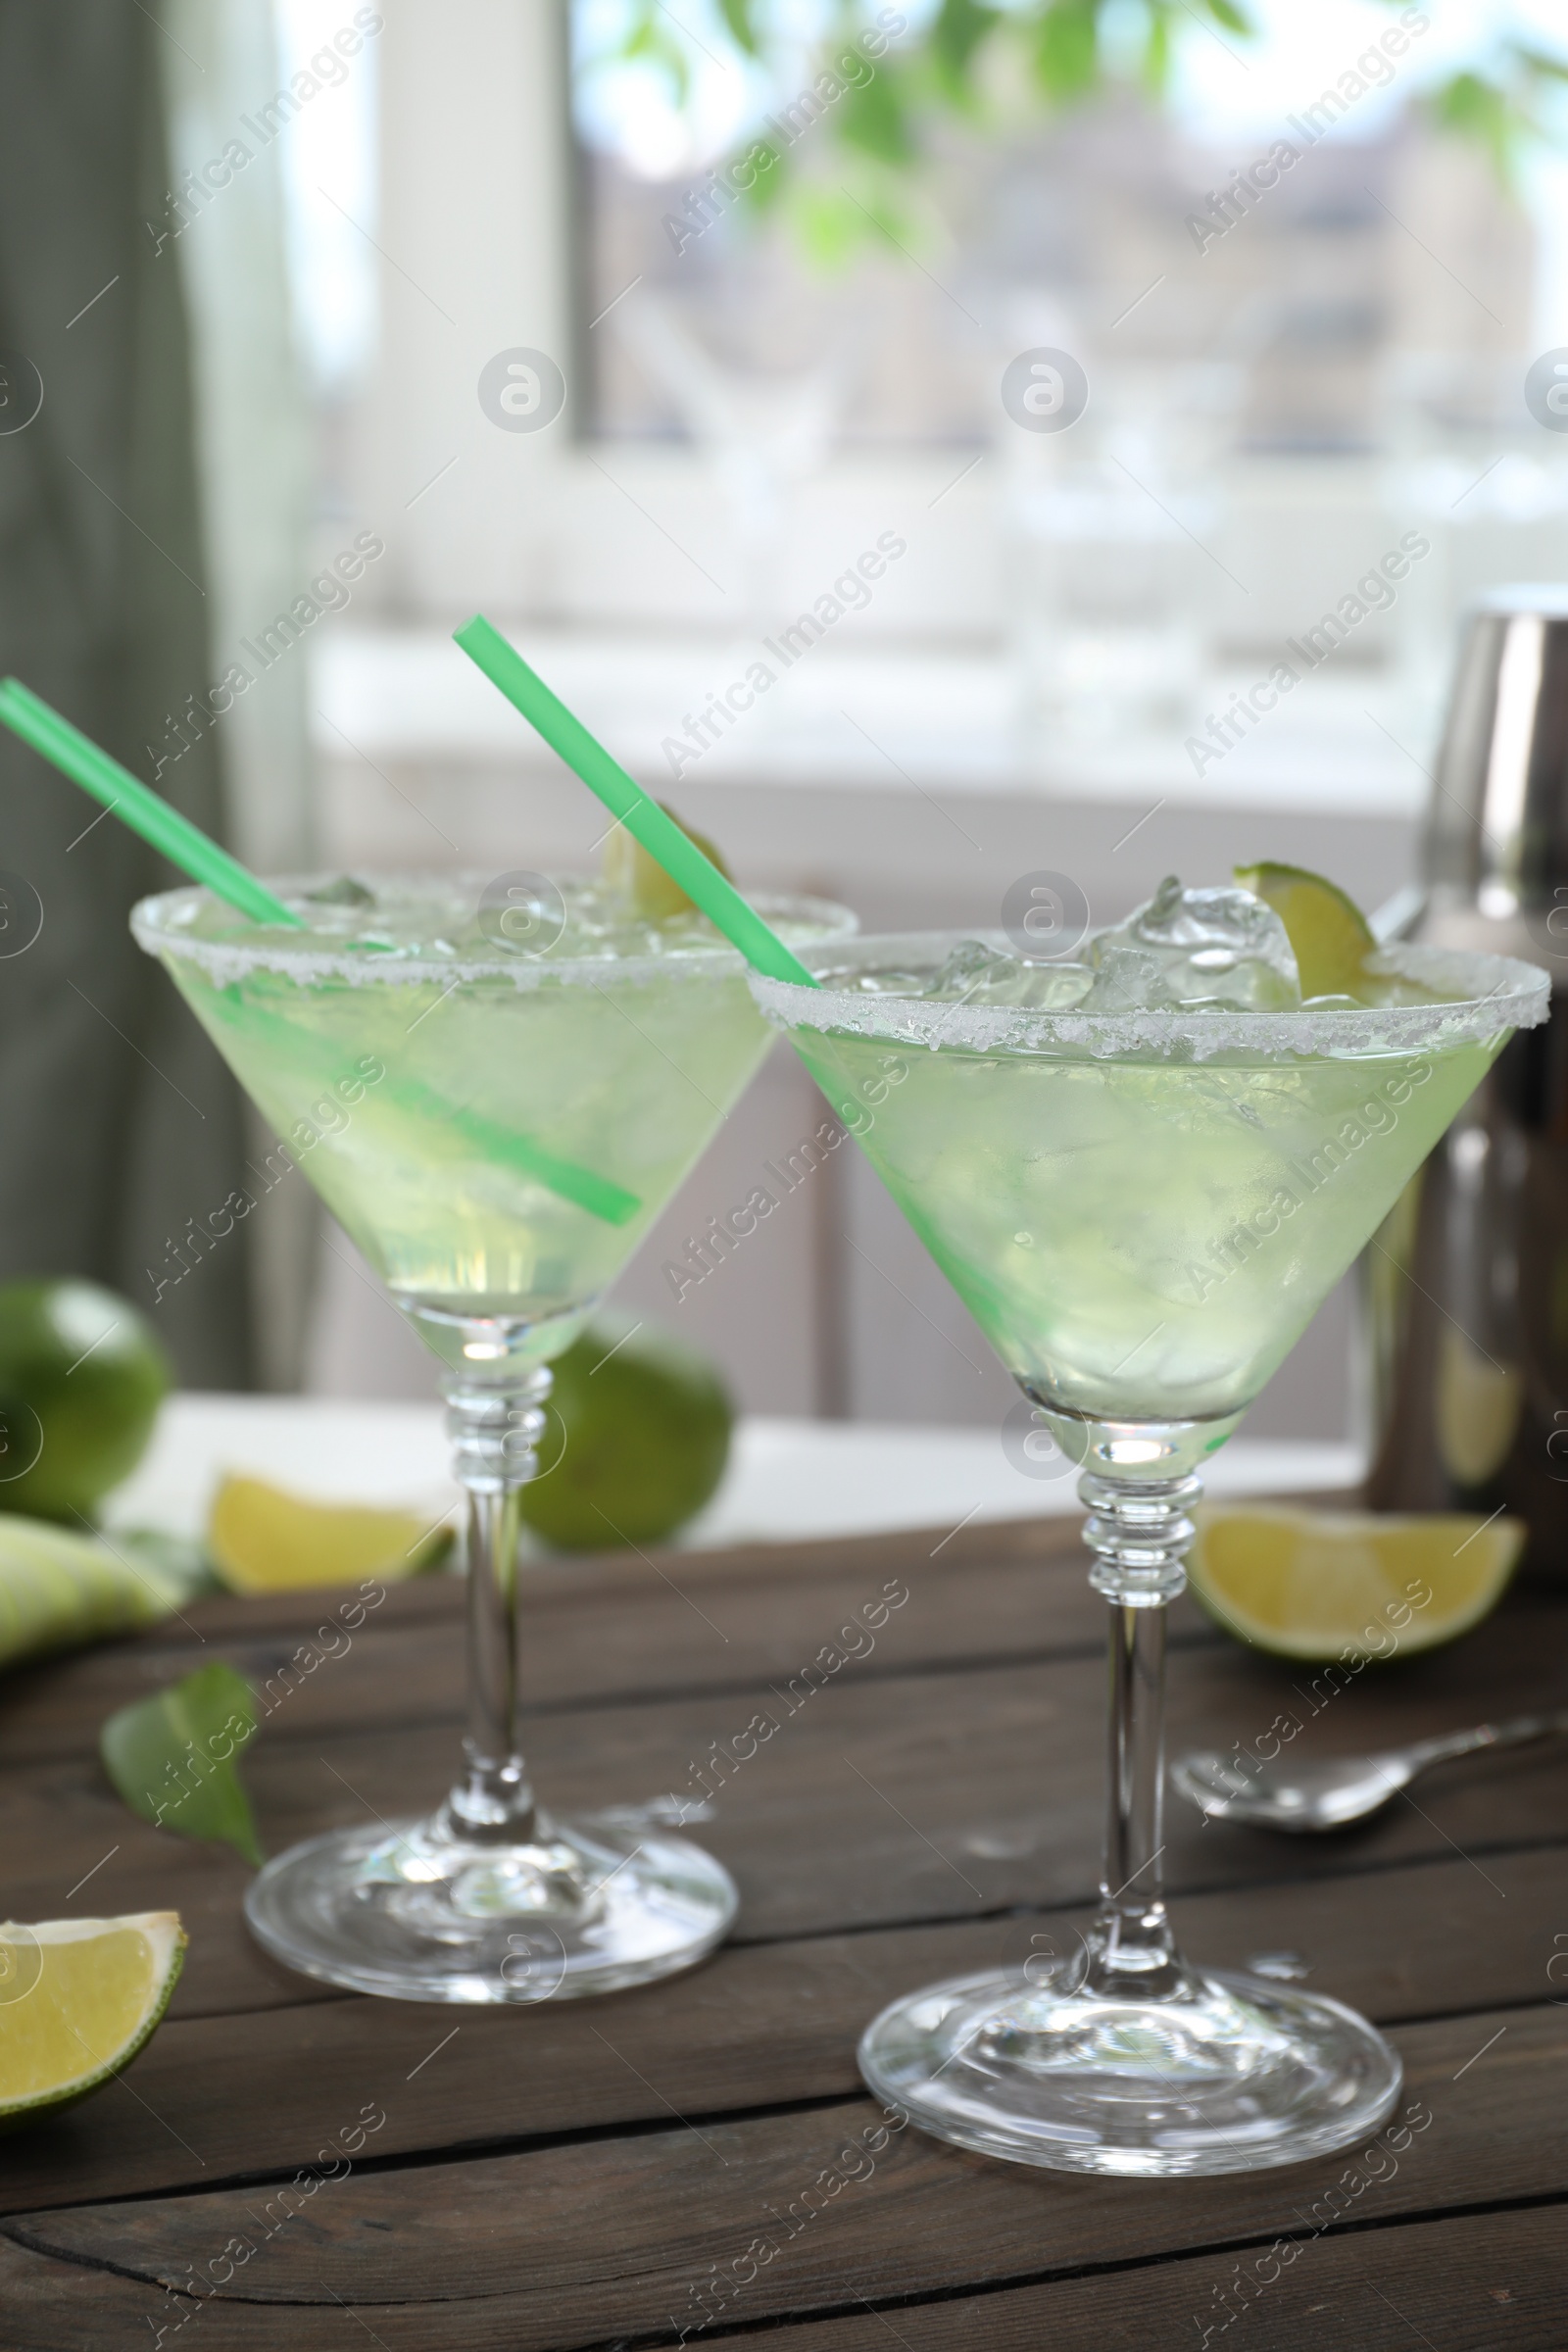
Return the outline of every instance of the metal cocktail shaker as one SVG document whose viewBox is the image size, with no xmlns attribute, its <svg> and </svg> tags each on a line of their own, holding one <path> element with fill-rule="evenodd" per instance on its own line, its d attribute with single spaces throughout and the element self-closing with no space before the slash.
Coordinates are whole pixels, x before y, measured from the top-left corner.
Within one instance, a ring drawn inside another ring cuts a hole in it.
<svg viewBox="0 0 1568 2352">
<path fill-rule="evenodd" d="M 1512 1510 L 1529 1524 L 1528 1572 L 1556 1579 L 1568 1575 L 1568 587 L 1529 586 L 1493 593 L 1468 614 L 1427 824 L 1424 892 L 1403 933 L 1434 944 L 1512 955 L 1553 973 L 1550 1021 L 1514 1037 L 1375 1238 L 1363 1262 L 1363 1335 L 1373 1441 L 1366 1498 L 1375 1510 Z"/>
</svg>

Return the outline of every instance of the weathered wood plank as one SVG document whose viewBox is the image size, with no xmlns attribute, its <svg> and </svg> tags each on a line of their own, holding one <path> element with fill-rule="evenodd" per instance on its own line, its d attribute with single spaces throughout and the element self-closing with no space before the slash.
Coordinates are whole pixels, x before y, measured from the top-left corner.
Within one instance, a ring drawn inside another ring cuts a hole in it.
<svg viewBox="0 0 1568 2352">
<path fill-rule="evenodd" d="M 388 2111 L 377 2152 L 392 2154 L 667 2121 L 670 2107 L 704 2117 L 856 2094 L 858 2034 L 887 1999 L 925 1982 L 1043 1951 L 1072 1952 L 1084 1912 L 1001 1918 L 723 1950 L 701 1970 L 623 1997 L 493 2013 L 341 1997 L 247 2018 L 171 2019 L 122 2084 L 49 2126 L 0 2143 L 0 2211 L 289 2170 L 314 2159 L 325 2134 L 373 2097 Z M 1310 1969 L 1309 1983 L 1387 2022 L 1426 2019 L 1473 2007 L 1549 2002 L 1557 1988 L 1546 1973 L 1562 1909 L 1561 1850 L 1493 1861 L 1495 1894 L 1458 1858 L 1328 1883 L 1194 1896 L 1178 1921 L 1195 1959 L 1237 1967 L 1260 1951 L 1296 1950 Z"/>
<path fill-rule="evenodd" d="M 1257 2319 L 1238 2340 L 1279 2352 L 1315 2352 L 1344 2343 L 1364 2352 L 1406 2352 L 1422 2341 L 1434 2352 L 1561 2352 L 1568 2288 L 1568 2221 L 1560 2204 L 1334 2234 L 1304 2244 L 1253 2306 Z M 372 2335 L 390 2352 L 522 2352 L 511 2308 L 470 2302 L 449 2309 L 228 2304 L 164 2289 L 0 2242 L 0 2278 L 9 2352 L 119 2352 L 131 2343 L 174 2343 L 181 2319 L 200 2324 L 200 2342 L 217 2352 L 338 2352 Z M 765 2339 L 785 2352 L 886 2352 L 891 2340 L 919 2352 L 1142 2352 L 1165 2343 L 1198 2346 L 1235 2282 L 1239 2255 L 1201 2253 L 1150 2265 L 928 2300 L 883 2299 L 873 2306 L 853 2280 L 844 2289 L 845 2317 L 779 2324 Z M 737 2345 L 754 2340 L 722 2327 L 693 2341 Z M 675 2345 L 678 2335 L 666 2328 L 638 2332 L 638 2344 Z"/>
<path fill-rule="evenodd" d="M 524 1578 L 523 1672 L 532 1704 L 549 1709 L 688 1690 L 743 1689 L 800 1673 L 827 1642 L 865 1645 L 854 1622 L 892 1580 L 906 1584 L 913 1599 L 888 1613 L 862 1665 L 871 1672 L 1093 1651 L 1104 1639 L 1104 1604 L 1089 1590 L 1076 1518 L 710 1551 L 599 1555 L 574 1564 L 530 1563 Z M 457 1719 L 463 1709 L 462 1586 L 440 1575 L 383 1589 L 384 1597 L 361 1608 L 358 1587 L 191 1603 L 182 1616 L 141 1637 L 13 1673 L 0 1684 L 0 1765 L 91 1753 L 105 1715 L 218 1655 L 250 1676 L 271 1710 L 269 1729 L 276 1738 L 312 1738 L 322 1726 L 369 1728 Z M 1170 1640 L 1179 1647 L 1221 1638 L 1193 1603 L 1172 1610 Z"/>
<path fill-rule="evenodd" d="M 1306 2278 L 1334 2230 L 1473 2208 L 1568 2192 L 1568 2016 L 1549 2008 L 1410 2027 L 1397 2035 L 1408 2071 L 1402 2125 L 1361 2147 L 1314 2164 L 1213 2180 L 1138 2182 L 1047 2174 L 966 2156 L 910 2130 L 891 2131 L 865 2098 L 825 2110 L 685 2127 L 449 2164 L 343 2172 L 309 2194 L 251 2188 L 41 2213 L 6 2225 L 14 2244 L 0 2270 L 24 2274 L 26 2254 L 111 2266 L 149 2297 L 195 2277 L 218 2287 L 200 2314 L 207 2342 L 253 2342 L 259 2316 L 295 2329 L 299 2306 L 349 2306 L 390 2346 L 572 2347 L 721 2318 L 728 2325 L 1016 2280 L 1289 2237 L 1304 2241 L 1298 2267 Z M 322 2133 L 341 2137 L 355 2115 L 322 2107 Z"/>
<path fill-rule="evenodd" d="M 540 1571 L 526 1577 L 521 1660 L 530 1703 L 548 1709 L 675 1691 L 746 1688 L 800 1673 L 827 1642 L 842 1639 L 875 1672 L 1026 1655 L 1054 1656 L 1093 1650 L 1103 1638 L 1104 1605 L 1088 1588 L 1076 1532 L 1043 1521 L 985 1546 L 956 1543 L 930 1557 L 941 1535 L 805 1547 L 766 1547 L 724 1555 L 679 1554 Z M 445 1576 L 360 1596 L 358 1590 L 202 1602 L 156 1632 L 9 1676 L 0 1712 L 0 1766 L 92 1752 L 103 1717 L 218 1655 L 247 1674 L 262 1695 L 270 1736 L 308 1739 L 325 1726 L 370 1728 L 458 1719 L 463 1709 L 462 1586 Z M 916 1595 L 886 1610 L 874 1631 L 861 1616 L 889 1585 Z M 1216 1639 L 1191 1608 L 1172 1629 L 1178 1641 Z"/>
<path fill-rule="evenodd" d="M 533 1761 L 548 1801 L 580 1809 L 717 1787 L 717 1816 L 698 1833 L 734 1868 L 745 1897 L 738 1937 L 757 1940 L 1085 1899 L 1096 1884 L 1101 1827 L 1102 1675 L 1085 1659 L 980 1668 L 876 1672 L 875 1652 L 808 1693 L 803 1680 L 760 1688 L 545 1714 L 532 1725 Z M 179 1998 L 183 2015 L 315 1996 L 248 1952 L 232 1920 L 246 1873 L 227 1851 L 195 1846 L 129 1815 L 90 1758 L 9 1766 L 0 1777 L 8 1908 L 22 1918 L 164 1905 L 188 1911 L 214 1937 L 198 1937 Z M 1363 1678 L 1308 1717 L 1302 1678 L 1224 1642 L 1185 1651 L 1172 1663 L 1171 1745 L 1256 1743 L 1285 1704 L 1306 1721 L 1295 1753 L 1351 1749 L 1554 1698 L 1562 1615 L 1532 1607 L 1495 1620 L 1460 1646 Z M 1568 1837 L 1568 1748 L 1549 1744 L 1448 1765 L 1364 1829 L 1333 1839 L 1294 1839 L 1203 1823 L 1182 1803 L 1170 1806 L 1165 1870 L 1173 1889 L 1343 1874 L 1458 1848 L 1471 1857 L 1478 1896 L 1489 1900 L 1490 1853 Z M 456 1765 L 456 1727 L 439 1723 L 260 1740 L 247 1766 L 267 1841 L 273 1847 L 331 1824 L 413 1814 L 432 1804 Z M 714 1743 L 729 1756 L 759 1711 L 779 1727 L 742 1763 L 714 1764 Z"/>
<path fill-rule="evenodd" d="M 1555 2206 L 1324 2237 L 1286 2257 L 1254 2299 L 1250 2279 L 1242 2285 L 1251 2328 L 1228 2339 L 1265 2352 L 1318 2352 L 1340 2343 L 1369 2352 L 1561 2352 L 1568 2296 L 1568 2217 Z M 885 2352 L 893 2339 L 911 2352 L 1149 2352 L 1149 2346 L 1225 2344 L 1227 2328 L 1242 2325 L 1235 2293 L 1240 2257 L 1198 2255 L 1149 2267 L 933 2302 L 858 2310 L 840 2319 L 783 2325 L 767 2336 L 770 2352 Z"/>
<path fill-rule="evenodd" d="M 546 1801 L 579 1809 L 713 1788 L 716 1815 L 700 1833 L 736 1874 L 745 1903 L 737 1934 L 744 1940 L 1082 1898 L 1097 1885 L 1102 1826 L 1102 1675 L 1092 1662 L 1074 1661 L 880 1676 L 851 1665 L 820 1690 L 798 1685 L 543 1716 L 532 1727 L 532 1751 Z M 1349 1837 L 1327 1841 L 1209 1825 L 1179 1801 L 1168 1810 L 1165 1871 L 1173 1887 L 1339 1872 L 1428 1853 L 1552 1840 L 1568 1835 L 1568 1748 L 1549 1745 L 1451 1765 Z M 1424 1734 L 1503 1707 L 1547 1704 L 1558 1692 L 1556 1613 L 1503 1641 L 1484 1629 L 1463 1666 L 1446 1652 L 1340 1694 L 1301 1735 L 1299 1752 L 1347 1749 Z M 266 1838 L 275 1847 L 332 1823 L 413 1814 L 427 1805 L 453 1770 L 453 1740 L 445 1727 L 411 1728 L 395 1740 L 373 1733 L 259 1746 L 250 1775 Z M 1306 1713 L 1286 1673 L 1228 1644 L 1184 1653 L 1172 1666 L 1171 1746 L 1259 1741 L 1286 1702 Z"/>
<path fill-rule="evenodd" d="M 907 1536 L 749 1556 L 661 1555 L 682 1592 L 622 1558 L 545 1572 L 536 1593 L 534 1755 L 548 1794 L 580 1807 L 691 1788 L 706 1756 L 719 1816 L 700 1831 L 743 1880 L 743 1940 L 689 1977 L 614 2000 L 497 2015 L 344 1999 L 272 1968 L 243 1933 L 240 1864 L 133 1821 L 100 1779 L 90 1750 L 100 1713 L 225 1643 L 253 1672 L 305 1630 L 299 1598 L 201 1604 L 191 1634 L 128 1644 L 9 1682 L 0 1721 L 0 1856 L 16 1915 L 177 1905 L 195 1934 L 180 2008 L 127 2077 L 77 2113 L 0 2146 L 0 2204 L 28 2244 L 0 2238 L 0 2344 L 85 2352 L 195 2314 L 211 2346 L 337 2348 L 371 2328 L 391 2352 L 515 2352 L 669 2331 L 706 2307 L 825 2352 L 902 2337 L 912 2347 L 1185 2337 L 1241 2257 L 1200 2251 L 1269 2236 L 1334 2165 L 1215 2183 L 1092 2183 L 991 2165 L 903 2133 L 733 2296 L 701 2286 L 876 2118 L 857 2091 L 854 2039 L 882 2000 L 927 1979 L 1069 1941 L 1074 1916 L 1007 1907 L 1069 1904 L 1093 1887 L 1100 1827 L 1101 1605 L 1086 1592 L 1071 1526 L 1036 1525 L 964 1531 L 922 1566 Z M 1284 1945 L 1304 1953 L 1314 1984 L 1401 2028 L 1413 2087 L 1436 2119 L 1350 2214 L 1381 2227 L 1314 2239 L 1265 2301 L 1262 2342 L 1317 2347 L 1326 2325 L 1364 2341 L 1450 2346 L 1560 2342 L 1561 2213 L 1457 2219 L 1466 2203 L 1568 2195 L 1568 2009 L 1549 2007 L 1568 1813 L 1568 1752 L 1547 1748 L 1455 1766 L 1353 1838 L 1291 1842 L 1171 1815 L 1167 1862 L 1189 1949 L 1219 1964 Z M 451 1769 L 458 1695 L 457 1591 L 431 1583 L 396 1591 L 349 1650 L 290 1692 L 249 1766 L 268 1838 L 428 1804 Z M 1455 1649 L 1364 1677 L 1335 1696 L 1188 1622 L 1173 1667 L 1172 1745 L 1253 1743 L 1288 1710 L 1295 1753 L 1347 1751 L 1554 1698 L 1563 1610 L 1526 1595 Z M 386 2115 L 353 2173 L 317 2190 L 210 2301 L 166 2303 L 162 2279 L 208 2265 L 366 2110 Z M 910 1587 L 866 1655 L 793 1701 L 779 1694 L 887 1575 Z M 743 1765 L 711 1763 L 762 1706 L 779 1727 Z"/>
</svg>

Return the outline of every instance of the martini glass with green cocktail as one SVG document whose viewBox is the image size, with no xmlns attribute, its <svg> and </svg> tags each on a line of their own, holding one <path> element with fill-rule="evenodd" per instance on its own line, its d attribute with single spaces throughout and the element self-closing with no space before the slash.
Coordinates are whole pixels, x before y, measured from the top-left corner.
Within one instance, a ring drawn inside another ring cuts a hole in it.
<svg viewBox="0 0 1568 2352">
<path fill-rule="evenodd" d="M 599 882 L 535 874 L 266 885 L 18 680 L 0 680 L 0 720 L 202 885 L 142 902 L 131 918 L 140 945 L 163 961 L 204 1026 L 438 1359 L 457 1476 L 467 1491 L 468 1726 L 461 1777 L 429 1819 L 331 1832 L 268 1864 L 246 1896 L 252 1929 L 278 1957 L 309 1974 L 364 1991 L 459 2002 L 526 2002 L 628 1987 L 691 1964 L 722 1937 L 737 1905 L 729 1875 L 702 1850 L 644 1816 L 558 1821 L 535 1802 L 517 1741 L 516 1597 L 520 1490 L 533 1475 L 552 1360 L 565 1349 L 749 1081 L 770 1043 L 731 945 L 786 976 L 806 976 L 791 946 L 854 930 L 846 910 L 811 900 L 765 901 L 775 934 L 685 830 L 636 787 L 490 625 L 475 619 L 459 641 L 622 820 Z M 715 930 L 681 884 L 719 915 Z"/>
<path fill-rule="evenodd" d="M 1246 890 L 1184 892 L 1173 881 L 1121 928 L 1052 963 L 1003 936 L 868 938 L 807 953 L 812 985 L 753 976 L 758 1001 L 792 1043 L 1024 1392 L 1030 1451 L 1080 1471 L 1093 1583 L 1110 1604 L 1110 1787 L 1101 1912 L 1077 1962 L 964 1977 L 898 1999 L 865 2032 L 859 2062 L 872 2090 L 938 2135 L 984 2152 L 1054 2168 L 1129 2175 L 1221 2173 L 1286 2163 L 1348 2144 L 1390 2113 L 1401 2079 L 1396 2053 L 1370 2026 L 1335 2001 L 1270 1981 L 1192 1968 L 1175 1947 L 1160 1890 L 1164 1608 L 1181 1591 L 1201 1460 L 1226 1439 L 1516 1027 L 1545 1018 L 1546 978 L 1518 962 L 1410 949 L 1378 954 L 1355 909 L 1316 878 L 1265 867 Z"/>
<path fill-rule="evenodd" d="M 469 1716 L 463 1774 L 429 1820 L 333 1831 L 278 1856 L 251 1886 L 246 1910 L 261 1940 L 296 1969 L 364 1990 L 453 2001 L 526 2000 L 614 1989 L 689 1965 L 724 1934 L 737 1899 L 726 1873 L 696 1845 L 656 1826 L 557 1820 L 536 1802 L 518 1747 L 515 1642 L 518 1495 L 535 1465 L 552 1359 L 568 1346 L 755 1073 L 769 1042 L 736 955 L 684 900 L 650 914 L 623 887 L 531 874 L 488 887 L 482 877 L 274 885 L 297 923 L 255 922 L 195 888 L 144 902 L 132 915 L 136 938 L 165 963 L 193 1011 L 438 1361 L 457 1474 L 468 1491 Z M 797 945 L 852 927 L 842 910 L 811 901 L 778 901 L 766 911 Z"/>
</svg>

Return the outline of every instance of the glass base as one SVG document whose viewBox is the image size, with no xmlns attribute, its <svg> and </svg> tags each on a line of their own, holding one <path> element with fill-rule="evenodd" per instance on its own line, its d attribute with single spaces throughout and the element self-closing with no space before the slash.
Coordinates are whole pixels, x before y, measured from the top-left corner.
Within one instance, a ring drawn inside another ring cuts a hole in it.
<svg viewBox="0 0 1568 2352">
<path fill-rule="evenodd" d="M 648 1983 L 694 1965 L 722 1939 L 735 1916 L 739 1895 L 726 1870 L 698 1846 L 666 1832 L 606 1819 L 562 1823 L 539 1814 L 526 1844 L 481 1842 L 455 1836 L 443 1817 L 371 1831 L 339 1831 L 303 1842 L 271 1860 L 252 1883 L 244 1902 L 250 1926 L 263 1946 L 291 1969 L 346 1988 L 410 2000 L 481 2004 L 528 2004 L 604 1993 Z"/>
<path fill-rule="evenodd" d="M 988 1972 L 924 1988 L 890 2005 L 870 2025 L 859 2043 L 859 2068 L 872 2092 L 935 2135 L 988 2155 L 1058 2170 L 1140 2177 L 1229 2174 L 1294 2163 L 1328 2153 L 1375 2132 L 1391 2113 L 1401 2085 L 1401 2062 L 1386 2040 L 1354 2013 L 1333 2000 L 1246 1976 L 1180 1969 L 1178 1992 L 1166 2000 L 1091 1995 L 1065 1966 L 1046 1976 Z"/>
</svg>

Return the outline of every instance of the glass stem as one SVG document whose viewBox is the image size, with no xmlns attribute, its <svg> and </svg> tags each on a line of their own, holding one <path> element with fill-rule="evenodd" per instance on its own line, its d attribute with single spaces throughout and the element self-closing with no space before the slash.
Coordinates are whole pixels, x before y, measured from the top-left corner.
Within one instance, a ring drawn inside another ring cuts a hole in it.
<svg viewBox="0 0 1568 2352">
<path fill-rule="evenodd" d="M 536 1448 L 553 1375 L 544 1366 L 520 1375 L 513 1368 L 490 1383 L 465 1370 L 449 1372 L 442 1381 L 455 1474 L 466 1492 L 467 1729 L 464 1742 L 466 1769 L 447 1799 L 442 1822 L 452 1836 L 474 1843 L 524 1843 L 535 1835 L 537 1814 L 517 1734 L 517 1561 L 520 1534 L 519 1493 L 537 1468 Z"/>
<path fill-rule="evenodd" d="M 1101 1910 L 1090 1936 L 1085 1991 L 1107 1998 L 1146 2000 L 1178 1994 L 1188 1981 L 1168 1925 L 1161 1887 L 1165 1607 L 1185 1587 L 1184 1555 L 1195 1532 L 1189 1511 L 1202 1491 L 1196 1476 L 1162 1481 L 1116 1480 L 1090 1473 L 1080 1481 L 1080 1495 L 1089 1510 L 1084 1539 L 1095 1556 L 1089 1580 L 1109 1603 L 1108 1799 Z"/>
</svg>

